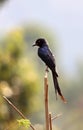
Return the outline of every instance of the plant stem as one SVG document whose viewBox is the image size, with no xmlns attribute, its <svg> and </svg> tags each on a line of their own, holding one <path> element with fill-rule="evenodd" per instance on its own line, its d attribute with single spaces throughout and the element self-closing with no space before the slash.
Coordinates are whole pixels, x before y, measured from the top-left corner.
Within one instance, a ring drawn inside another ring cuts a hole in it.
<svg viewBox="0 0 83 130">
<path fill-rule="evenodd" d="M 49 124 L 50 130 L 52 130 L 52 124 L 51 113 L 49 113 Z"/>
<path fill-rule="evenodd" d="M 62 116 L 62 112 L 61 114 L 59 114 L 53 117 L 52 120 L 52 121 L 56 119 L 61 116 Z"/>
<path fill-rule="evenodd" d="M 45 107 L 45 114 L 46 126 L 46 130 L 49 130 L 49 117 L 48 104 L 48 83 L 47 74 L 47 70 L 45 71 L 44 84 L 44 95 Z"/>
<path fill-rule="evenodd" d="M 17 107 L 11 102 L 9 100 L 7 97 L 3 96 L 4 99 L 13 107 L 16 112 L 18 112 L 18 113 L 23 119 L 27 119 Z M 30 126 L 32 129 L 32 130 L 36 130 L 35 129 L 31 123 Z"/>
</svg>

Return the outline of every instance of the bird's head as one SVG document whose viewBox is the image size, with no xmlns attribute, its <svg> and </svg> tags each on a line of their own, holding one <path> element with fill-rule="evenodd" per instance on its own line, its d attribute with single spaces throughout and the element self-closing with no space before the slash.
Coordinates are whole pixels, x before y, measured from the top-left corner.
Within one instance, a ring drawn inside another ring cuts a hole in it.
<svg viewBox="0 0 83 130">
<path fill-rule="evenodd" d="M 37 39 L 33 45 L 33 46 L 37 46 L 42 47 L 42 46 L 47 44 L 45 39 L 43 38 L 39 38 L 41 39 Z"/>
</svg>

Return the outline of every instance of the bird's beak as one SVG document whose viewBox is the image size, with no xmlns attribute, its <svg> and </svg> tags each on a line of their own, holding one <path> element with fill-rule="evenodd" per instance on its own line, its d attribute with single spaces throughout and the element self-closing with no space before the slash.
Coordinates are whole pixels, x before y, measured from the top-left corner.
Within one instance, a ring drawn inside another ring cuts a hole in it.
<svg viewBox="0 0 83 130">
<path fill-rule="evenodd" d="M 36 43 L 33 43 L 32 46 L 36 46 Z"/>
</svg>

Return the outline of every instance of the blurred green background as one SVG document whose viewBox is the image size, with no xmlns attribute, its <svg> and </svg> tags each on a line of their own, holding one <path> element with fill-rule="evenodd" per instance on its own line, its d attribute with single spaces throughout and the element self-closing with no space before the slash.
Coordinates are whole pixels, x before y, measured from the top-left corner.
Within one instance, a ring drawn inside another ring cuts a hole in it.
<svg viewBox="0 0 83 130">
<path fill-rule="evenodd" d="M 26 117 L 30 119 L 30 120 L 35 126 L 39 130 L 43 130 L 44 118 L 44 96 L 43 98 L 44 92 L 43 82 L 45 71 L 45 66 L 39 58 L 38 59 L 37 52 L 37 48 L 33 48 L 32 45 L 35 40 L 40 37 L 45 37 L 49 43 L 50 48 L 51 48 L 54 53 L 56 58 L 57 70 L 59 74 L 59 83 L 61 87 L 62 91 L 68 102 L 67 104 L 63 104 L 59 98 L 59 96 L 57 101 L 56 101 L 51 73 L 50 72 L 48 73 L 49 85 L 49 111 L 53 112 L 52 113 L 52 116 L 60 113 L 64 114 L 62 116 L 54 121 L 53 122 L 53 129 L 60 130 L 65 129 L 70 130 L 74 130 L 83 129 L 83 90 L 82 86 L 83 82 L 83 60 L 81 57 L 81 53 L 77 53 L 77 60 L 71 58 L 71 55 L 73 51 L 78 49 L 82 49 L 81 46 L 78 48 L 75 42 L 74 46 L 71 42 L 71 38 L 70 41 L 66 36 L 66 31 L 64 34 L 67 40 L 70 44 L 69 47 L 67 43 L 64 45 L 69 48 L 68 49 L 72 48 L 73 49 L 69 51 L 69 55 L 67 49 L 64 54 L 64 52 L 62 56 L 63 44 L 60 43 L 63 42 L 62 38 L 58 35 L 58 31 L 56 31 L 53 27 L 48 24 L 47 25 L 43 23 L 39 19 L 38 24 L 34 19 L 34 21 L 30 18 L 31 22 L 24 21 L 20 22 L 22 24 L 13 25 L 7 26 L 4 22 L 3 18 L 0 20 L 3 21 L 3 30 L 0 25 L 0 82 L 0 130 L 18 130 L 20 129 L 25 130 L 25 128 L 19 128 L 16 120 L 21 118 L 20 117 L 3 98 L 2 96 L 5 95 L 9 100 L 13 102 L 15 106 L 21 110 Z M 17 6 L 15 9 L 15 3 L 9 2 L 11 1 L 9 0 L 3 0 L 1 1 L 0 2 L 0 8 L 1 10 L 5 10 L 6 6 L 12 3 L 14 8 L 15 14 L 19 12 L 19 10 Z M 24 5 L 26 5 L 26 0 L 24 2 L 23 8 L 20 10 L 24 9 L 22 16 L 25 15 L 26 9 Z M 74 68 L 71 64 L 72 60 L 75 60 L 75 65 Z M 65 53 L 67 58 L 67 62 L 63 63 L 64 61 Z M 36 2 L 32 2 L 35 4 L 39 4 L 37 0 Z M 65 64 L 69 64 L 69 66 L 68 67 L 67 65 L 65 69 Z M 42 11 L 43 7 L 39 9 Z M 75 36 L 75 40 L 79 41 L 77 40 Z M 19 2 L 16 3 L 18 5 Z M 50 17 L 52 16 L 48 16 L 46 17 Z M 29 12 L 28 11 L 27 16 Z M 19 6 L 20 8 L 20 3 Z M 45 5 L 44 8 L 45 10 Z M 61 37 L 63 36 L 62 34 Z M 70 53 L 70 58 L 69 56 Z"/>
</svg>

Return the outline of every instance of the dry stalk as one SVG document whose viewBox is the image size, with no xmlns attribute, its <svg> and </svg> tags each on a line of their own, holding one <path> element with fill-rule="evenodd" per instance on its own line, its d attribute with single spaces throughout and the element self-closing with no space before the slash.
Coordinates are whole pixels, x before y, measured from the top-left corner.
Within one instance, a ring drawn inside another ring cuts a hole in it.
<svg viewBox="0 0 83 130">
<path fill-rule="evenodd" d="M 52 123 L 51 112 L 49 114 L 49 126 L 50 130 L 52 130 Z"/>
<path fill-rule="evenodd" d="M 27 119 L 19 109 L 6 97 L 4 95 L 3 97 L 11 106 L 12 107 L 13 107 L 16 112 L 24 119 Z M 32 130 L 36 130 L 31 123 L 30 126 L 32 129 Z"/>
<path fill-rule="evenodd" d="M 52 121 L 56 119 L 61 116 L 62 116 L 62 112 L 61 114 L 59 114 L 53 117 L 52 120 Z"/>
<path fill-rule="evenodd" d="M 44 96 L 45 108 L 45 116 L 46 126 L 46 130 L 49 130 L 49 116 L 48 103 L 48 84 L 47 73 L 48 71 L 46 69 L 45 73 L 44 82 Z"/>
</svg>

